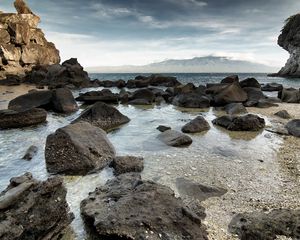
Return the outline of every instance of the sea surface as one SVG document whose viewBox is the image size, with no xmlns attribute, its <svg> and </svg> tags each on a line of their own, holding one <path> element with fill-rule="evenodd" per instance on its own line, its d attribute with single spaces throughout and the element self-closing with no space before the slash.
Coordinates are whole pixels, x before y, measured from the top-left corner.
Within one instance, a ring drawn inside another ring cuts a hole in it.
<svg viewBox="0 0 300 240">
<path fill-rule="evenodd" d="M 226 196 L 227 201 L 225 205 L 220 201 L 210 205 L 213 211 L 207 210 L 208 215 L 214 222 L 208 220 L 208 226 L 215 224 L 221 229 L 225 229 L 232 218 L 232 211 L 255 210 L 255 208 L 247 204 L 248 199 L 259 199 L 265 203 L 275 206 L 281 203 L 283 199 L 295 198 L 295 196 L 283 196 L 283 182 L 286 176 L 281 175 L 281 166 L 276 160 L 276 155 L 283 141 L 279 136 L 263 131 L 253 133 L 231 132 L 212 125 L 211 120 L 224 113 L 209 109 L 184 109 L 165 104 L 146 107 L 125 105 L 114 106 L 122 113 L 132 119 L 129 123 L 109 133 L 108 137 L 115 147 L 118 155 L 130 155 L 144 157 L 146 167 L 141 177 L 164 184 L 172 188 L 178 196 L 178 190 L 176 186 L 176 179 L 181 177 L 204 184 L 222 187 L 229 190 Z M 0 131 L 0 190 L 5 189 L 11 177 L 17 176 L 29 171 L 38 179 L 45 179 L 50 176 L 46 171 L 44 153 L 45 142 L 48 135 L 65 126 L 78 117 L 86 106 L 81 106 L 79 111 L 70 115 L 63 115 L 49 112 L 46 123 L 33 127 Z M 80 202 L 92 191 L 98 186 L 102 185 L 109 179 L 113 178 L 113 170 L 108 168 L 98 173 L 81 177 L 63 177 L 68 191 L 67 199 L 71 209 L 75 214 L 75 219 L 72 224 L 74 235 L 71 239 L 87 239 L 80 215 Z M 159 132 L 155 129 L 159 125 L 167 125 L 179 131 L 183 125 L 199 115 L 204 116 L 211 125 L 211 129 L 205 133 L 191 135 L 194 144 L 187 148 L 173 148 L 165 145 L 157 139 Z M 183 83 L 192 82 L 196 84 L 204 84 L 208 82 L 218 82 L 229 74 L 169 74 L 177 77 Z M 15 87 L 0 87 L 0 109 L 6 109 L 9 101 L 33 88 L 32 86 L 24 85 Z M 240 78 L 255 77 L 262 83 L 275 82 L 281 83 L 287 86 L 300 87 L 300 79 L 267 78 L 266 74 L 240 74 Z M 139 74 L 91 74 L 91 78 L 116 80 L 120 79 L 129 80 Z M 30 161 L 21 160 L 30 145 L 36 145 L 39 149 L 37 156 Z M 88 91 L 96 90 L 91 88 L 73 92 L 75 96 Z M 262 115 L 266 120 L 267 124 L 270 124 L 269 119 Z M 115 92 L 120 91 L 113 88 Z"/>
</svg>

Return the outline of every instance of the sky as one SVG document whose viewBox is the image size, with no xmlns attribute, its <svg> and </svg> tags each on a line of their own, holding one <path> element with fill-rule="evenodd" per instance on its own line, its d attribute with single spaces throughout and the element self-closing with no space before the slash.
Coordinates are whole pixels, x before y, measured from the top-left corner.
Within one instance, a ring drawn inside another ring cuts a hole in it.
<svg viewBox="0 0 300 240">
<path fill-rule="evenodd" d="M 60 52 L 62 60 L 72 57 L 77 57 L 80 63 L 85 67 L 98 66 L 143 65 L 168 59 L 185 59 L 210 55 L 230 57 L 235 60 L 246 60 L 278 67 L 283 66 L 288 57 L 288 53 L 277 45 L 277 39 L 286 18 L 300 11 L 300 0 L 294 0 L 41 0 L 26 0 L 32 11 L 41 17 L 41 27 L 45 33 L 48 40 L 54 42 Z M 15 12 L 13 5 L 13 0 L 0 0 L 0 10 L 7 12 Z"/>
</svg>

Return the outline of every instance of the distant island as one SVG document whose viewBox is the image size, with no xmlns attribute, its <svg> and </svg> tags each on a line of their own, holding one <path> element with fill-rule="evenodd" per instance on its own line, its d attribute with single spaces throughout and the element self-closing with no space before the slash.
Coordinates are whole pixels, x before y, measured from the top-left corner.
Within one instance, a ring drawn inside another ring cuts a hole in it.
<svg viewBox="0 0 300 240">
<path fill-rule="evenodd" d="M 140 73 L 154 73 L 152 72 L 161 73 L 204 73 L 208 72 L 213 73 L 219 72 L 230 73 L 234 72 L 237 73 L 247 72 L 248 73 L 268 73 L 275 72 L 279 70 L 274 67 L 248 61 L 237 60 L 233 60 L 227 57 L 208 56 L 204 57 L 197 57 L 190 59 L 185 59 L 175 60 L 173 59 L 141 66 L 130 65 L 118 66 L 104 66 L 90 67 L 86 70 L 91 73 Z"/>
</svg>

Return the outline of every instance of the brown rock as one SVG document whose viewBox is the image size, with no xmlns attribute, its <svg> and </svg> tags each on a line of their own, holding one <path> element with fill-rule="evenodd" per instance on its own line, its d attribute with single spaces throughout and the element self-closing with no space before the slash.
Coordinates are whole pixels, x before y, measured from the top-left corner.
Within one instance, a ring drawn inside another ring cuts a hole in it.
<svg viewBox="0 0 300 240">
<path fill-rule="evenodd" d="M 14 5 L 19 15 L 20 14 L 33 14 L 31 10 L 23 0 L 16 0 L 14 3 Z"/>
</svg>

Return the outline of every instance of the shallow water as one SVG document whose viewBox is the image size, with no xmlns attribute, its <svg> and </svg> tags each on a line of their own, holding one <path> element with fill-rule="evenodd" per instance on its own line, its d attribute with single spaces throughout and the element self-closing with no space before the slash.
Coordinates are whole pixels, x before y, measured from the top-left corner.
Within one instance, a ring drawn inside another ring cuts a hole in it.
<svg viewBox="0 0 300 240">
<path fill-rule="evenodd" d="M 283 198 L 289 200 L 298 196 L 282 195 L 284 177 L 280 173 L 280 166 L 276 160 L 277 151 L 282 141 L 280 137 L 263 131 L 256 133 L 229 132 L 213 126 L 210 122 L 221 112 L 215 112 L 212 108 L 200 110 L 182 109 L 169 105 L 154 106 L 145 108 L 123 105 L 118 105 L 118 110 L 132 119 L 129 123 L 107 135 L 115 147 L 118 155 L 131 155 L 145 157 L 145 169 L 142 174 L 144 179 L 149 179 L 169 186 L 178 194 L 176 187 L 176 179 L 182 177 L 204 184 L 221 187 L 229 190 L 223 198 L 214 198 L 205 202 L 207 210 L 207 224 L 209 229 L 214 229 L 214 223 L 220 228 L 225 228 L 231 219 L 233 211 L 253 210 L 258 207 L 249 203 L 249 199 L 258 199 L 267 204 L 279 205 Z M 0 131 L 0 191 L 6 187 L 10 178 L 30 170 L 37 179 L 44 179 L 50 176 L 45 169 L 44 150 L 46 137 L 57 129 L 68 124 L 80 114 L 81 110 L 76 113 L 68 116 L 48 113 L 47 123 L 34 127 L 21 129 Z M 64 177 L 65 183 L 68 190 L 67 200 L 76 217 L 72 224 L 77 239 L 85 239 L 86 237 L 80 216 L 79 207 L 81 200 L 87 197 L 89 191 L 93 191 L 96 186 L 102 185 L 113 176 L 112 170 L 108 168 L 98 173 L 83 177 Z M 159 125 L 167 125 L 179 131 L 186 122 L 202 114 L 211 124 L 211 129 L 205 133 L 191 135 L 194 144 L 187 148 L 174 148 L 166 146 L 157 139 L 159 132 L 155 129 Z M 36 145 L 39 149 L 37 156 L 30 162 L 21 159 L 29 146 Z M 19 87 L 9 88 L 18 95 L 21 91 Z M 12 99 L 15 94 L 6 94 L 5 100 Z M 8 102 L 1 102 L 0 108 L 5 108 Z M 92 90 L 87 88 L 81 92 Z M 266 117 L 267 125 L 270 123 Z M 78 95 L 78 91 L 73 94 Z M 31 87 L 25 87 L 26 90 Z"/>
</svg>

